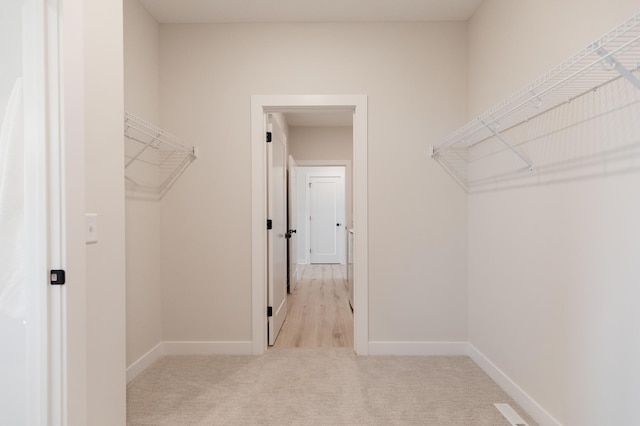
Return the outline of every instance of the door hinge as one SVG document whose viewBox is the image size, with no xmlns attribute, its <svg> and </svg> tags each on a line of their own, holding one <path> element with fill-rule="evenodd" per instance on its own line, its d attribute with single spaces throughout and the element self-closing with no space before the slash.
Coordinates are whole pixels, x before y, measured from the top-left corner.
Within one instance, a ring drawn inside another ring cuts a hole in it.
<svg viewBox="0 0 640 426">
<path fill-rule="evenodd" d="M 272 132 L 266 132 L 266 142 L 268 143 L 272 142 Z"/>
<path fill-rule="evenodd" d="M 268 306 L 267 309 L 267 317 L 272 317 L 273 315 L 272 311 L 272 307 L 270 306 Z"/>
<path fill-rule="evenodd" d="M 267 230 L 271 230 L 273 225 L 272 226 L 272 221 L 273 220 L 269 219 L 267 221 Z"/>
<path fill-rule="evenodd" d="M 50 281 L 51 285 L 64 285 L 66 281 L 65 272 L 65 270 L 51 270 L 50 273 Z"/>
<path fill-rule="evenodd" d="M 310 248 L 309 252 L 312 253 L 312 249 Z"/>
</svg>

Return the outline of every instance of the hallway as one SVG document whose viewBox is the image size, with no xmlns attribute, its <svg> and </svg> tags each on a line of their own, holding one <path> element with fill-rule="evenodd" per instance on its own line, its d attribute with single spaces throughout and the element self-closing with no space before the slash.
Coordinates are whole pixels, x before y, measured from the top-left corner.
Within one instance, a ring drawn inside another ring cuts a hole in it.
<svg viewBox="0 0 640 426">
<path fill-rule="evenodd" d="M 338 347 L 353 348 L 353 314 L 349 305 L 345 265 L 333 264 L 324 264 L 320 265 L 301 265 L 301 276 L 292 294 L 288 295 L 288 314 L 273 348 L 277 349 L 294 348 L 313 348 Z"/>
</svg>

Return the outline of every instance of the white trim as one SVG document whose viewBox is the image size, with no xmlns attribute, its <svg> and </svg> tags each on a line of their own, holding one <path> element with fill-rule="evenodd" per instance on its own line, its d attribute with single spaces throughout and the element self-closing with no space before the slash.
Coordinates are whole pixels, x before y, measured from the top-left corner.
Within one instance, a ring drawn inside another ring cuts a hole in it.
<svg viewBox="0 0 640 426">
<path fill-rule="evenodd" d="M 561 423 L 557 420 L 521 388 L 501 370 L 473 345 L 469 342 L 468 347 L 468 356 L 495 382 L 535 420 L 542 426 L 561 426 Z"/>
<path fill-rule="evenodd" d="M 47 57 L 46 66 L 47 119 L 48 123 L 47 129 L 48 203 L 48 219 L 49 245 L 48 249 L 50 269 L 58 269 L 67 270 L 66 244 L 65 237 L 66 230 L 65 203 L 65 169 L 63 129 L 64 122 L 62 106 L 64 81 L 62 74 L 65 65 L 60 61 L 63 40 L 60 39 L 60 26 L 63 21 L 62 10 L 57 0 L 46 0 L 46 8 L 45 25 L 47 29 L 46 42 Z M 49 396 L 50 406 L 48 411 L 52 425 L 66 425 L 66 384 L 65 317 L 66 313 L 65 290 L 63 286 L 49 287 Z"/>
<path fill-rule="evenodd" d="M 412 342 L 390 341 L 375 341 L 369 343 L 369 355 L 376 355 L 414 356 L 467 356 L 467 350 L 468 346 L 467 342 Z"/>
<path fill-rule="evenodd" d="M 356 236 L 354 246 L 354 350 L 359 355 L 368 355 L 368 209 L 367 180 L 367 134 L 368 128 L 367 95 L 264 95 L 266 96 L 251 96 L 252 228 L 252 334 L 253 354 L 258 355 L 264 353 L 267 347 L 266 318 L 266 267 L 267 263 L 266 242 L 266 148 L 264 140 L 264 113 L 310 109 L 350 109 L 354 111 L 353 129 L 354 133 L 353 156 L 354 180 L 353 203 L 354 231 Z"/>
<path fill-rule="evenodd" d="M 251 341 L 171 341 L 162 343 L 162 351 L 164 355 L 251 355 L 253 346 Z"/>
<path fill-rule="evenodd" d="M 158 360 L 164 356 L 164 350 L 163 343 L 160 343 L 150 350 L 137 360 L 128 367 L 126 373 L 127 379 L 127 383 L 131 382 L 132 380 L 153 364 Z"/>
<path fill-rule="evenodd" d="M 80 0 L 59 0 L 60 37 L 61 49 L 61 106 L 62 128 L 61 132 L 64 178 L 64 227 L 65 251 L 63 255 L 65 262 L 67 284 L 63 287 L 63 385 L 64 389 L 62 397 L 63 417 L 61 424 L 78 425 L 87 424 L 87 332 L 86 285 L 86 252 L 84 225 L 85 201 L 85 120 L 84 101 L 85 97 L 84 78 L 84 2 Z"/>
<path fill-rule="evenodd" d="M 347 167 L 348 170 L 350 170 L 351 164 L 351 160 L 296 160 L 297 166 L 304 167 L 338 167 L 340 166 Z"/>
</svg>

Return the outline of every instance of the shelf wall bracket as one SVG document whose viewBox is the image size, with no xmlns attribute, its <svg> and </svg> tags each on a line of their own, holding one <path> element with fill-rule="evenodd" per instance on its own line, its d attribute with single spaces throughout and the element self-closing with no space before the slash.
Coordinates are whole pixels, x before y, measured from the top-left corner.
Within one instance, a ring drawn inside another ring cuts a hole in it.
<svg viewBox="0 0 640 426">
<path fill-rule="evenodd" d="M 523 154 L 509 141 L 504 137 L 492 126 L 484 121 L 485 120 L 480 120 L 486 127 L 488 129 L 506 146 L 517 156 L 525 163 L 526 163 L 530 171 L 533 171 L 534 169 L 532 162 Z"/>
<path fill-rule="evenodd" d="M 614 69 L 622 76 L 638 89 L 640 90 L 640 80 L 633 75 L 631 71 L 630 71 L 617 61 L 613 57 L 610 53 L 605 50 L 605 49 L 601 47 L 596 49 L 596 53 L 601 57 L 604 62 Z"/>
<path fill-rule="evenodd" d="M 531 88 L 530 86 L 529 90 L 533 97 L 532 98 L 530 102 L 530 103 L 534 108 L 538 109 L 542 107 L 543 103 L 542 99 L 536 94 L 532 86 Z"/>
<path fill-rule="evenodd" d="M 125 165 L 125 169 L 126 169 L 133 163 L 140 158 L 145 151 L 149 148 L 157 148 L 157 141 L 155 138 L 149 141 L 150 142 L 145 142 L 137 138 L 130 136 L 125 133 L 125 137 L 136 141 L 144 144 L 144 146 L 136 155 L 129 159 L 129 160 Z M 129 128 L 128 126 L 127 129 Z"/>
</svg>

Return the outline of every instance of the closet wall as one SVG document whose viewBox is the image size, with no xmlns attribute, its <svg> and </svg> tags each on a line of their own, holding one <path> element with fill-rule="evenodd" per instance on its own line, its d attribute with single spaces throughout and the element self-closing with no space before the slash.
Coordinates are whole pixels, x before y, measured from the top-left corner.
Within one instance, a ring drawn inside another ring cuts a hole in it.
<svg viewBox="0 0 640 426">
<path fill-rule="evenodd" d="M 466 241 L 466 196 L 435 162 L 429 161 L 427 146 L 464 121 L 466 107 L 467 45 L 466 23 L 411 23 L 403 24 L 243 24 L 161 25 L 161 115 L 165 126 L 200 147 L 200 157 L 165 197 L 162 219 L 162 259 L 164 338 L 171 341 L 239 342 L 245 345 L 251 341 L 251 200 L 250 95 L 259 94 L 368 94 L 369 127 L 368 132 L 369 304 L 369 337 L 385 351 L 429 350 L 431 342 L 463 342 L 467 340 Z"/>
<path fill-rule="evenodd" d="M 125 202 L 126 270 L 126 312 L 127 334 L 127 367 L 131 366 L 140 358 L 159 344 L 162 338 L 160 251 L 161 241 L 160 228 L 161 202 L 128 195 Z M 125 110 L 159 126 L 161 125 L 159 107 L 159 26 L 137 0 L 124 0 L 124 96 Z"/>
<path fill-rule="evenodd" d="M 72 425 L 112 426 L 126 424 L 125 331 L 125 258 L 123 250 L 125 243 L 122 124 L 123 110 L 123 2 L 84 1 L 84 56 L 77 60 L 84 60 L 84 129 L 85 181 L 80 183 L 85 191 L 85 212 L 98 213 L 98 244 L 86 245 L 86 375 L 78 380 L 86 380 L 86 418 L 82 418 L 83 411 L 73 400 L 68 422 Z M 80 366 L 85 360 L 74 358 L 85 348 L 74 346 L 68 348 L 71 363 L 74 359 Z M 73 267 L 73 259 L 69 259 L 69 277 L 79 271 Z M 83 293 L 80 285 L 71 294 Z M 81 302 L 74 298 L 68 303 Z M 64 12 L 72 15 L 76 10 Z M 73 345 L 81 343 L 72 340 Z M 74 361 L 73 368 L 79 367 Z M 72 310 L 79 309 L 76 304 Z M 76 176 L 83 174 L 74 172 Z"/>
<path fill-rule="evenodd" d="M 479 194 L 469 195 L 469 339 L 475 349 L 486 356 L 555 419 L 566 425 L 634 424 L 638 420 L 631 408 L 640 397 L 640 373 L 636 365 L 640 356 L 640 315 L 638 310 L 640 270 L 636 254 L 640 252 L 640 196 L 640 174 L 634 173 Z M 640 10 L 637 0 L 547 1 L 487 0 L 469 23 L 469 119 L 516 91 Z"/>
<path fill-rule="evenodd" d="M 353 127 L 325 127 L 303 126 L 299 127 L 293 126 L 290 129 L 290 154 L 297 160 L 353 160 Z"/>
</svg>

